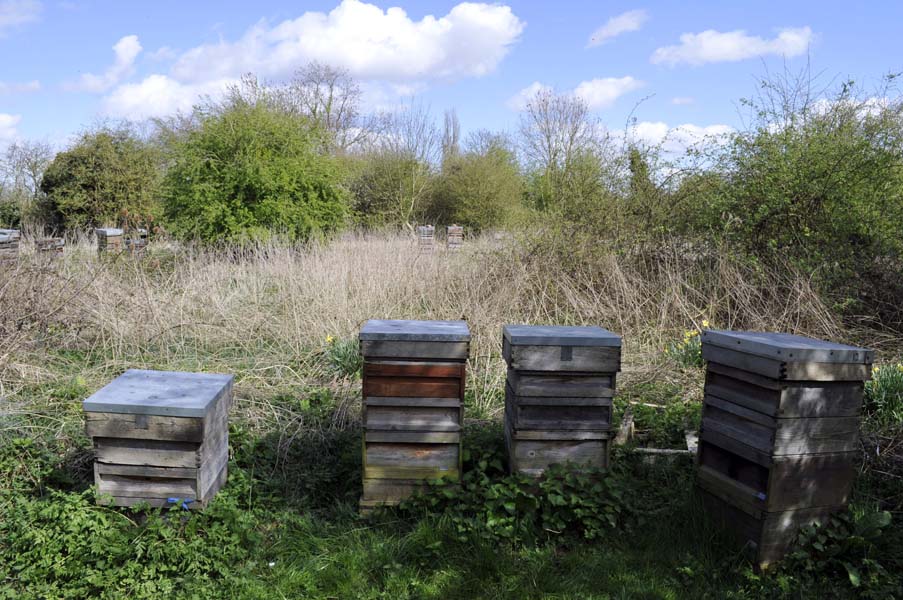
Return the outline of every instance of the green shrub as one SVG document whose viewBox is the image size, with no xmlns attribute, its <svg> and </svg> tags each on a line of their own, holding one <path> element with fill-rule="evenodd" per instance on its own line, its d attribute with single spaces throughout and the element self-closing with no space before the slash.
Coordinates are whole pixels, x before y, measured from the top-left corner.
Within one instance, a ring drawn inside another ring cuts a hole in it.
<svg viewBox="0 0 903 600">
<path fill-rule="evenodd" d="M 886 364 L 873 368 L 872 379 L 865 383 L 864 408 L 869 417 L 880 425 L 898 425 L 903 423 L 903 363 L 898 364 Z"/>
<path fill-rule="evenodd" d="M 46 196 L 41 202 L 43 217 L 46 225 L 68 228 L 79 228 L 108 225 L 119 225 L 127 215 L 139 215 L 145 221 L 159 214 L 160 154 L 156 148 L 143 139 L 126 124 L 115 127 L 104 127 L 83 133 L 69 149 L 56 155 L 45 171 L 41 183 L 41 190 Z"/>
<path fill-rule="evenodd" d="M 338 340 L 333 336 L 328 336 L 326 340 L 327 345 L 326 358 L 328 364 L 331 371 L 342 377 L 355 377 L 360 375 L 362 369 L 363 361 L 360 351 L 358 340 L 353 338 Z"/>
<path fill-rule="evenodd" d="M 275 234 L 299 241 L 334 231 L 344 223 L 347 213 L 346 193 L 341 184 L 340 170 L 335 160 L 318 152 L 322 145 L 322 133 L 303 118 L 260 105 L 235 104 L 221 110 L 198 114 L 198 125 L 175 140 L 163 188 L 165 212 L 171 230 L 178 236 L 207 242 L 269 239 Z"/>
</svg>

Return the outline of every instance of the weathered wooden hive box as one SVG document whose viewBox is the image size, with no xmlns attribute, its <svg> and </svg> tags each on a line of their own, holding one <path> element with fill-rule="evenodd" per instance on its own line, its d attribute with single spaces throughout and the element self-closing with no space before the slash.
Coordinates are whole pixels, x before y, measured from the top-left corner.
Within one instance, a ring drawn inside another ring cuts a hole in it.
<svg viewBox="0 0 903 600">
<path fill-rule="evenodd" d="M 711 330 L 702 333 L 702 354 L 707 363 L 705 392 L 699 448 L 697 484 L 710 511 L 756 551 L 756 560 L 763 568 L 780 559 L 794 541 L 801 525 L 823 520 L 846 505 L 857 469 L 859 418 L 865 382 L 870 378 L 873 351 L 789 334 L 718 331 Z"/>
<path fill-rule="evenodd" d="M 96 228 L 95 232 L 97 239 L 99 253 L 110 252 L 120 252 L 123 248 L 123 230 L 116 228 Z"/>
<path fill-rule="evenodd" d="M 459 478 L 462 458 L 461 447 L 466 362 L 469 355 L 470 333 L 465 321 L 415 321 L 371 320 L 360 331 L 360 347 L 363 358 L 363 492 L 360 509 L 365 510 L 384 504 L 396 504 L 432 479 L 446 478 L 455 480 Z"/>
<path fill-rule="evenodd" d="M 464 230 L 463 226 L 456 225 L 447 226 L 446 239 L 447 249 L 452 250 L 457 250 L 463 247 L 464 235 Z"/>
<path fill-rule="evenodd" d="M 431 225 L 417 226 L 418 247 L 420 251 L 431 251 L 434 249 L 435 235 L 435 226 Z"/>
<path fill-rule="evenodd" d="M 0 262 L 13 261 L 18 257 L 19 253 L 20 231 L 11 229 L 0 229 Z"/>
<path fill-rule="evenodd" d="M 228 412 L 231 406 L 233 377 L 229 375 L 138 370 L 129 370 L 83 402 L 87 435 L 92 438 L 95 452 L 94 471 L 99 503 L 108 501 L 117 506 L 131 506 L 145 502 L 153 506 L 186 505 L 192 508 L 203 508 L 226 481 L 228 454 Z"/>
<path fill-rule="evenodd" d="M 35 248 L 38 254 L 47 255 L 56 257 L 64 253 L 65 243 L 65 238 L 52 238 L 42 238 L 35 241 Z"/>
<path fill-rule="evenodd" d="M 609 443 L 613 394 L 616 386 L 616 374 L 620 369 L 621 337 L 600 327 L 542 326 L 508 325 L 503 328 L 503 356 L 508 366 L 506 389 L 505 433 L 511 471 L 540 476 L 550 464 L 569 462 L 599 468 L 607 468 L 609 460 Z"/>
</svg>

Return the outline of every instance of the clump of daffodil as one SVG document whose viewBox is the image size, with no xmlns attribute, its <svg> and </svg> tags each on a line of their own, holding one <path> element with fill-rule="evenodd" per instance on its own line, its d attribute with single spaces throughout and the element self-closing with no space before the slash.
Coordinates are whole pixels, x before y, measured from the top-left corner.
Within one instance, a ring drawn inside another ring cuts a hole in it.
<svg viewBox="0 0 903 600">
<path fill-rule="evenodd" d="M 702 367 L 704 364 L 701 352 L 701 329 L 685 329 L 682 340 L 670 344 L 663 349 L 665 355 L 679 364 L 684 367 Z M 707 320 L 703 320 L 701 324 L 702 328 L 708 328 L 710 324 Z"/>
<path fill-rule="evenodd" d="M 871 380 L 866 382 L 864 402 L 865 410 L 871 417 L 881 425 L 896 426 L 903 424 L 903 363 L 889 364 L 873 366 Z"/>
</svg>

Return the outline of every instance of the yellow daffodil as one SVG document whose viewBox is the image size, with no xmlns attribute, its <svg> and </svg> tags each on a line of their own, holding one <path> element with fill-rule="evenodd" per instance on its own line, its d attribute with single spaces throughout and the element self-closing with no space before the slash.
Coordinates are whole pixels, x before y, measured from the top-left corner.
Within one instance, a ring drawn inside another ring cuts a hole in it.
<svg viewBox="0 0 903 600">
<path fill-rule="evenodd" d="M 710 325 L 709 321 L 704 319 L 701 324 L 703 328 L 708 328 Z"/>
<path fill-rule="evenodd" d="M 326 339 L 326 343 L 329 344 L 330 344 L 334 343 L 335 339 L 335 337 L 331 335 L 327 335 Z"/>
</svg>

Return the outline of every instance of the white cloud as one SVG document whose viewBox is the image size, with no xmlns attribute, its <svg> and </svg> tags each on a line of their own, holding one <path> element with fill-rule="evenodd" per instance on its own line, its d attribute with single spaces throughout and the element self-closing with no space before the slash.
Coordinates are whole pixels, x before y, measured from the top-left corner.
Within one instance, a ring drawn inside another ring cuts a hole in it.
<svg viewBox="0 0 903 600">
<path fill-rule="evenodd" d="M 19 115 L 0 113 L 0 144 L 4 144 L 10 142 L 18 136 L 17 127 L 21 120 L 21 116 Z"/>
<path fill-rule="evenodd" d="M 165 75 L 154 74 L 137 83 L 119 85 L 111 94 L 104 98 L 103 107 L 105 113 L 112 116 L 139 120 L 154 117 L 160 117 L 172 114 L 178 111 L 187 112 L 204 96 L 216 97 L 222 94 L 228 85 L 237 84 L 239 80 L 227 78 L 199 83 L 182 83 Z"/>
<path fill-rule="evenodd" d="M 536 81 L 522 89 L 509 99 L 506 104 L 511 109 L 517 111 L 521 111 L 525 109 L 530 101 L 540 92 L 549 92 L 554 91 L 552 87 Z"/>
<path fill-rule="evenodd" d="M 154 61 L 167 61 L 176 59 L 179 55 L 175 50 L 168 46 L 163 46 L 154 51 L 146 54 L 147 57 Z"/>
<path fill-rule="evenodd" d="M 34 0 L 4 0 L 0 2 L 0 36 L 10 29 L 38 20 L 43 7 L 40 1 Z"/>
<path fill-rule="evenodd" d="M 0 95 L 24 93 L 39 91 L 41 87 L 40 81 L 35 80 L 27 82 L 4 82 L 0 81 Z"/>
<path fill-rule="evenodd" d="M 481 76 L 493 71 L 523 30 L 525 24 L 514 15 L 510 7 L 478 3 L 462 3 L 454 6 L 448 14 L 439 18 L 429 15 L 418 21 L 411 20 L 403 9 L 396 7 L 385 9 L 355 0 L 344 0 L 329 13 L 309 12 L 271 27 L 263 20 L 251 28 L 238 41 L 198 46 L 183 54 L 174 66 L 172 74 L 176 79 L 188 81 L 235 76 L 245 72 L 252 72 L 265 77 L 287 76 L 300 66 L 313 60 L 348 69 L 353 76 L 363 79 L 379 79 L 399 82 Z"/>
<path fill-rule="evenodd" d="M 593 32 L 587 44 L 587 48 L 598 46 L 622 34 L 639 30 L 648 19 L 648 13 L 644 10 L 632 10 L 611 18 L 603 25 Z"/>
<path fill-rule="evenodd" d="M 685 96 L 681 96 L 672 98 L 671 103 L 675 105 L 687 105 L 695 103 L 695 99 L 693 97 Z"/>
<path fill-rule="evenodd" d="M 142 48 L 136 35 L 130 35 L 121 38 L 113 47 L 115 57 L 114 62 L 104 73 L 100 75 L 89 73 L 83 74 L 76 84 L 67 84 L 66 88 L 72 90 L 78 90 L 98 93 L 106 91 L 134 72 L 134 62 Z"/>
<path fill-rule="evenodd" d="M 683 63 L 693 65 L 718 62 L 733 62 L 768 55 L 798 56 L 806 52 L 813 39 L 812 31 L 808 26 L 799 28 L 786 28 L 779 30 L 777 36 L 771 39 L 748 35 L 744 30 L 725 32 L 707 30 L 700 33 L 685 33 L 680 36 L 680 44 L 662 47 L 655 50 L 650 59 L 653 64 L 665 64 L 671 66 Z"/>
<path fill-rule="evenodd" d="M 238 40 L 198 46 L 180 54 L 168 74 L 154 74 L 140 82 L 120 85 L 105 99 L 104 106 L 113 115 L 127 114 L 135 108 L 142 115 L 160 116 L 173 108 L 189 109 L 202 94 L 214 94 L 249 71 L 266 80 L 285 78 L 307 63 L 315 61 L 346 69 L 363 84 L 379 84 L 385 93 L 403 96 L 417 92 L 433 81 L 482 76 L 493 71 L 519 37 L 525 25 L 508 6 L 466 2 L 454 6 L 446 15 L 439 17 L 429 15 L 414 21 L 399 7 L 384 9 L 356 0 L 344 0 L 330 12 L 305 12 L 301 16 L 272 25 L 262 20 L 250 28 Z M 173 53 L 166 47 L 153 52 L 155 59 L 170 59 Z"/>
<path fill-rule="evenodd" d="M 584 101 L 589 108 L 593 110 L 607 108 L 611 106 L 623 95 L 640 88 L 646 84 L 630 76 L 618 78 L 598 78 L 581 82 L 575 89 L 565 93 L 574 95 Z M 522 89 L 507 101 L 507 106 L 513 110 L 519 111 L 524 110 L 529 102 L 540 92 L 549 92 L 554 91 L 552 87 L 537 81 Z"/>
<path fill-rule="evenodd" d="M 581 82 L 575 89 L 573 93 L 584 101 L 590 109 L 599 109 L 611 107 L 619 97 L 625 94 L 640 88 L 645 84 L 629 75 L 621 78 L 599 78 Z"/>
<path fill-rule="evenodd" d="M 685 124 L 672 127 L 662 121 L 654 122 L 645 121 L 634 124 L 626 133 L 629 140 L 649 146 L 659 146 L 665 153 L 680 154 L 692 146 L 704 141 L 724 141 L 728 135 L 734 132 L 734 127 L 722 124 L 703 126 L 692 124 Z"/>
</svg>

